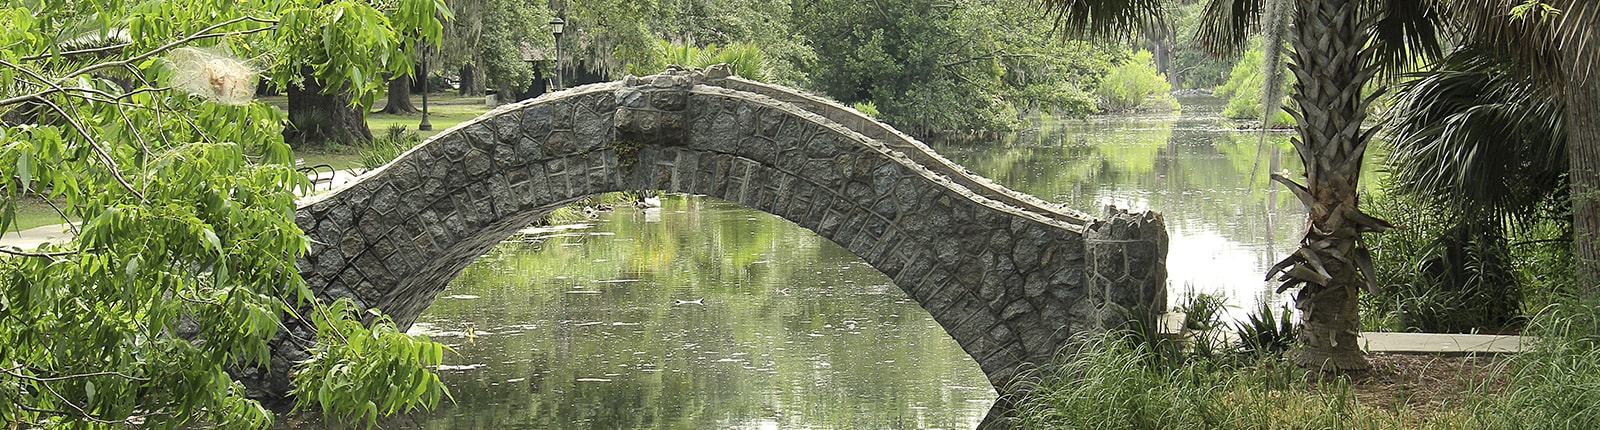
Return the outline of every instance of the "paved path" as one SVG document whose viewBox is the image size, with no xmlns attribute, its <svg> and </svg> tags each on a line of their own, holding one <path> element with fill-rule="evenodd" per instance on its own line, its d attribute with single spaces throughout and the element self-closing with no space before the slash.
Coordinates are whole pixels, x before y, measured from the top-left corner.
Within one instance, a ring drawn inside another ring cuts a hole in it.
<svg viewBox="0 0 1600 430">
<path fill-rule="evenodd" d="M 0 247 L 16 247 L 25 250 L 34 250 L 40 245 L 47 242 L 64 242 L 70 238 L 72 233 L 67 224 L 58 224 L 56 225 L 42 226 L 20 231 L 7 231 L 0 235 Z"/>
<path fill-rule="evenodd" d="M 1363 348 L 1369 352 L 1423 354 L 1494 354 L 1522 352 L 1531 349 L 1533 338 L 1527 336 L 1468 334 L 1382 332 L 1361 332 L 1359 339 Z M 1159 323 L 1162 333 L 1177 333 L 1184 317 L 1182 313 L 1168 312 Z M 1222 335 L 1232 341 L 1235 337 L 1232 329 L 1220 331 Z"/>
</svg>

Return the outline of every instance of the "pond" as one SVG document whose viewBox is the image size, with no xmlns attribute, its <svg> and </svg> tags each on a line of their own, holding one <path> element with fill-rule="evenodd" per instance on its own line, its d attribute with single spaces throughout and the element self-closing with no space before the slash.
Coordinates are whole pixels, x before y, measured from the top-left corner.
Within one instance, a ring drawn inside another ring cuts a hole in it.
<svg viewBox="0 0 1600 430">
<path fill-rule="evenodd" d="M 456 399 L 431 412 L 414 414 L 395 427 L 451 429 L 548 428 L 651 429 L 827 429 L 974 428 L 996 398 L 979 368 L 926 312 L 882 275 L 842 248 L 788 221 L 728 202 L 696 196 L 667 195 L 656 209 L 623 205 L 580 223 L 525 230 L 466 268 L 411 329 L 446 343 L 454 349 L 440 373 Z M 1234 317 L 1246 315 L 1259 301 L 1282 302 L 1262 279 L 1265 269 L 1292 249 L 1305 217 L 1298 203 L 1267 188 L 1267 171 L 1281 168 L 1287 135 L 1273 132 L 1263 145 L 1254 133 L 1239 132 L 1216 116 L 1216 101 L 1190 98 L 1184 112 L 1061 121 L 1033 132 L 994 139 L 940 142 L 933 145 L 949 158 L 1004 185 L 1095 214 L 1104 205 L 1163 211 L 1170 236 L 1170 301 L 1180 302 L 1187 292 L 1227 296 Z"/>
</svg>

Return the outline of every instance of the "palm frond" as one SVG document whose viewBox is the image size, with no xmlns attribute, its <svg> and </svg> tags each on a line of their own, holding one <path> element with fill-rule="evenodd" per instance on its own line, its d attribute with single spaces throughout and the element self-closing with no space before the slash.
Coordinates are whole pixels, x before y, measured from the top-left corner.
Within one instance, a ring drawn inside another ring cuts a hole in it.
<svg viewBox="0 0 1600 430">
<path fill-rule="evenodd" d="M 1387 120 L 1393 135 L 1386 165 L 1399 192 L 1422 196 L 1465 213 L 1497 218 L 1515 218 L 1520 214 L 1531 214 L 1541 201 L 1565 188 L 1563 174 L 1567 169 L 1566 137 L 1563 126 L 1565 102 L 1524 75 L 1516 74 L 1488 48 L 1469 48 L 1451 54 L 1436 72 L 1414 75 L 1415 79 L 1401 84 L 1401 93 Z"/>
<path fill-rule="evenodd" d="M 1460 33 L 1465 43 L 1489 48 L 1493 53 L 1511 60 L 1507 64 L 1515 67 L 1518 73 L 1531 75 L 1541 84 L 1554 85 L 1563 81 L 1569 74 L 1575 80 L 1591 78 L 1595 75 L 1595 51 L 1600 48 L 1595 40 L 1600 24 L 1600 2 L 1589 0 L 1545 0 L 1535 3 L 1519 0 L 1461 0 L 1446 3 L 1442 9 Z M 1573 65 L 1570 71 L 1563 63 Z"/>
<path fill-rule="evenodd" d="M 1560 17 L 1560 22 L 1556 24 L 1554 32 L 1558 49 L 1567 55 L 1576 56 L 1567 62 L 1578 67 L 1564 72 L 1570 75 L 1569 81 L 1580 81 L 1588 79 L 1598 79 L 1595 62 L 1600 60 L 1595 52 L 1600 51 L 1600 28 L 1600 3 L 1592 0 L 1568 0 L 1563 2 L 1566 7 Z"/>
<path fill-rule="evenodd" d="M 1053 20 L 1054 29 L 1067 37 L 1084 38 L 1108 38 L 1120 36 L 1131 30 L 1137 30 L 1156 27 L 1167 18 L 1164 9 L 1164 2 L 1160 0 L 1039 0 L 1047 18 Z"/>
<path fill-rule="evenodd" d="M 1258 28 L 1265 7 L 1264 0 L 1209 0 L 1201 17 L 1194 39 L 1208 54 L 1221 55 L 1239 51 L 1253 34 L 1252 30 Z"/>
<path fill-rule="evenodd" d="M 1438 60 L 1442 55 L 1441 31 L 1444 27 L 1444 17 L 1436 0 L 1375 0 L 1367 6 L 1379 8 L 1379 17 L 1371 28 L 1374 51 L 1371 60 L 1384 72 L 1381 76 L 1396 77 L 1401 73 L 1418 70 L 1422 65 Z"/>
</svg>

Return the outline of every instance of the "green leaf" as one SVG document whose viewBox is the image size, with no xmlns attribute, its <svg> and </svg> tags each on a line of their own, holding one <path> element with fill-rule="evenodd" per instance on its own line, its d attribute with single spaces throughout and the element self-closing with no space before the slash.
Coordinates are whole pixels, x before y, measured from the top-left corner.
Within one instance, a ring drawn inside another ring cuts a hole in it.
<svg viewBox="0 0 1600 430">
<path fill-rule="evenodd" d="M 96 389 L 95 384 L 91 381 L 85 381 L 85 388 L 87 399 L 87 403 L 93 405 L 96 394 Z"/>
<path fill-rule="evenodd" d="M 29 190 L 33 177 L 33 153 L 29 150 L 23 150 L 20 155 L 17 162 L 17 174 L 19 178 L 21 189 L 25 191 Z"/>
<path fill-rule="evenodd" d="M 202 232 L 207 245 L 211 250 L 219 255 L 222 254 L 222 245 L 219 238 L 211 228 L 203 228 Z"/>
<path fill-rule="evenodd" d="M 130 279 L 135 277 L 142 263 L 142 257 L 139 255 L 135 255 L 129 259 L 125 266 L 124 271 L 125 275 Z"/>
</svg>

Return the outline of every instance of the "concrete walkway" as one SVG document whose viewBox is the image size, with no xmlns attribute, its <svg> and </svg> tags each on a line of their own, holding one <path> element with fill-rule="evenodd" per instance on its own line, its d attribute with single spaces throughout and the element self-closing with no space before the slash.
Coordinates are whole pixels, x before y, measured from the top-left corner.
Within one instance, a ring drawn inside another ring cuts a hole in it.
<svg viewBox="0 0 1600 430">
<path fill-rule="evenodd" d="M 1533 338 L 1526 336 L 1469 334 L 1382 332 L 1361 332 L 1359 338 L 1362 348 L 1368 352 L 1381 353 L 1426 354 L 1497 354 L 1522 352 L 1531 349 Z M 1160 332 L 1167 334 L 1178 334 L 1182 325 L 1184 314 L 1176 312 L 1170 312 L 1162 316 L 1160 323 Z M 1232 343 L 1237 341 L 1233 331 L 1230 327 L 1218 333 Z"/>
<path fill-rule="evenodd" d="M 14 247 L 24 250 L 32 250 L 47 242 L 58 243 L 68 241 L 72 236 L 72 231 L 68 224 L 59 224 L 37 227 L 19 231 L 7 231 L 0 235 L 0 247 Z"/>
</svg>

